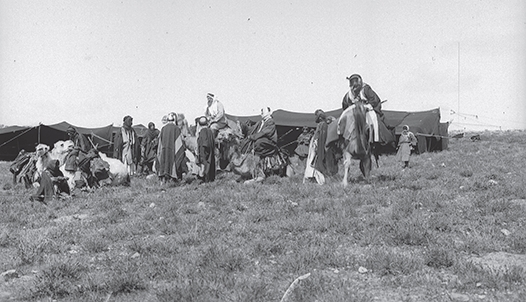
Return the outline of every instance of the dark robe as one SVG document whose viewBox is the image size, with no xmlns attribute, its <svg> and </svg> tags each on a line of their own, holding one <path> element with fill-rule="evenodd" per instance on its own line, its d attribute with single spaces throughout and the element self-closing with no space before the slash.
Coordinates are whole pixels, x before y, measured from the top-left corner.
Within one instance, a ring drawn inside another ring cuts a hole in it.
<svg viewBox="0 0 526 302">
<path fill-rule="evenodd" d="M 198 157 L 197 157 L 199 165 L 204 165 L 204 171 L 202 176 L 204 181 L 207 182 L 214 181 L 215 177 L 215 153 L 214 155 L 215 146 L 214 135 L 211 129 L 207 128 L 201 128 L 197 141 L 198 147 Z"/>
<path fill-rule="evenodd" d="M 326 121 L 320 121 L 317 126 L 314 136 L 314 140 L 317 141 L 316 154 L 314 158 L 314 162 L 313 164 L 314 168 L 323 174 L 327 176 L 327 171 L 325 161 L 326 148 L 325 147 L 327 137 L 327 133 L 328 125 Z"/>
<path fill-rule="evenodd" d="M 77 170 L 78 166 L 78 159 L 81 152 L 79 148 L 73 148 L 75 149 L 69 151 L 65 159 L 65 170 L 73 173 Z"/>
<path fill-rule="evenodd" d="M 30 162 L 32 158 L 33 153 L 29 153 L 22 149 L 19 153 L 15 159 L 11 164 L 9 169 L 12 174 L 13 172 L 13 184 L 15 184 L 22 181 L 22 179 L 27 179 L 26 186 L 29 181 L 32 175 L 24 175 L 26 174 L 20 172 L 24 171 L 24 169 Z"/>
<path fill-rule="evenodd" d="M 338 171 L 338 159 L 337 152 L 334 145 L 332 144 L 327 145 L 327 143 L 329 124 L 334 122 L 336 123 L 332 117 L 331 117 L 324 121 L 323 120 L 318 123 L 314 138 L 317 142 L 316 156 L 315 156 L 313 165 L 316 170 L 327 176 L 335 175 Z"/>
<path fill-rule="evenodd" d="M 156 162 L 157 158 L 158 144 L 160 130 L 156 129 L 152 130 L 148 129 L 145 135 L 142 140 L 141 145 L 141 162 L 143 166 L 147 166 L 150 171 L 152 170 L 152 165 Z"/>
<path fill-rule="evenodd" d="M 83 135 L 79 133 L 75 131 L 70 134 L 70 139 L 72 140 L 74 145 L 72 150 L 68 152 L 65 158 L 65 168 L 67 171 L 74 172 L 77 170 L 79 157 L 80 155 L 88 153 L 91 148 L 91 146 L 87 138 Z"/>
<path fill-rule="evenodd" d="M 52 199 L 55 194 L 55 190 L 54 186 L 57 185 L 58 190 L 56 193 L 64 192 L 68 194 L 70 193 L 68 184 L 62 173 L 59 169 L 59 164 L 58 160 L 51 160 L 46 167 L 41 176 L 40 185 L 36 193 L 31 198 L 45 203 L 47 201 Z"/>
<path fill-rule="evenodd" d="M 87 153 L 91 148 L 92 147 L 90 143 L 87 138 L 83 135 L 77 132 L 76 132 L 71 136 L 71 140 L 72 140 L 74 144 L 74 148 L 80 149 L 82 152 Z"/>
<path fill-rule="evenodd" d="M 377 115 L 379 132 L 379 139 L 381 144 L 386 144 L 395 142 L 394 127 L 388 126 L 385 121 L 385 117 L 382 108 L 382 104 L 381 100 L 374 90 L 367 84 L 364 83 L 362 87 L 362 91 L 355 97 L 363 100 L 372 106 L 374 110 Z M 342 109 L 344 110 L 353 104 L 357 101 L 356 99 L 352 100 L 348 93 L 346 93 L 343 98 L 342 103 Z"/>
<path fill-rule="evenodd" d="M 97 185 L 97 180 L 93 174 L 91 170 L 91 162 L 96 158 L 100 158 L 97 149 L 92 149 L 86 154 L 80 152 L 78 159 L 78 166 L 77 173 L 80 172 L 81 174 L 81 178 L 75 181 L 76 187 L 81 188 L 87 185 L 90 187 Z"/>
<path fill-rule="evenodd" d="M 160 131 L 158 153 L 159 159 L 158 176 L 166 178 L 182 178 L 182 173 L 187 172 L 185 150 L 180 128 L 176 126 L 173 122 L 168 122 Z"/>
<path fill-rule="evenodd" d="M 278 150 L 277 143 L 277 132 L 275 123 L 273 119 L 270 118 L 266 121 L 262 120 L 256 124 L 250 129 L 250 133 L 247 138 L 248 142 L 242 145 L 242 153 L 245 146 L 246 145 L 253 148 L 255 155 L 262 157 L 266 157 L 271 156 L 276 154 Z"/>
</svg>

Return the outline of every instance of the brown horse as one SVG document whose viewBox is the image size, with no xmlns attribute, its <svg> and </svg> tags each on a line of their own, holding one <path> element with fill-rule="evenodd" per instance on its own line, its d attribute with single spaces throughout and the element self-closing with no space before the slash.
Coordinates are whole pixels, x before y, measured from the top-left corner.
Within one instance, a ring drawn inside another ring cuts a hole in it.
<svg viewBox="0 0 526 302">
<path fill-rule="evenodd" d="M 360 169 L 365 179 L 369 179 L 372 163 L 371 154 L 373 139 L 373 127 L 368 123 L 367 114 L 368 109 L 366 104 L 360 101 L 347 108 L 342 114 L 338 122 L 338 134 L 342 135 L 344 139 L 343 149 L 344 167 L 344 176 L 342 182 L 344 186 L 348 186 L 348 174 L 352 159 L 356 159 L 360 160 Z"/>
</svg>

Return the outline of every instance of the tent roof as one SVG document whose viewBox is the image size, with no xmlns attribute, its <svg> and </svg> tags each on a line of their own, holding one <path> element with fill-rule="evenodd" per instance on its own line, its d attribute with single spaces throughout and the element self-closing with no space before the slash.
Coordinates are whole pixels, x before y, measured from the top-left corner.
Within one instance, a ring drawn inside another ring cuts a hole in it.
<svg viewBox="0 0 526 302">
<path fill-rule="evenodd" d="M 413 133 L 419 133 L 437 135 L 439 134 L 440 112 L 439 108 L 430 110 L 413 112 L 405 111 L 401 111 L 383 110 L 386 124 L 394 127 L 397 134 L 401 134 L 403 125 L 408 125 Z M 315 117 L 315 113 L 305 113 L 293 112 L 280 109 L 273 112 L 272 116 L 277 126 L 294 127 L 316 127 Z M 226 114 L 227 118 L 236 121 L 244 122 L 248 120 L 258 121 L 262 118 L 258 115 L 242 116 L 238 116 Z M 327 111 L 326 114 L 337 118 L 342 114 L 343 109 L 334 109 L 336 110 Z"/>
<path fill-rule="evenodd" d="M 13 126 L 12 126 L 7 126 L 9 127 L 0 128 L 0 135 L 2 134 L 18 132 L 19 131 L 23 131 L 32 128 L 32 127 Z"/>
<path fill-rule="evenodd" d="M 59 131 L 66 132 L 69 126 L 70 127 L 71 126 L 76 128 L 77 132 L 88 135 L 99 132 L 103 131 L 103 132 L 108 130 L 108 127 L 113 127 L 112 124 L 111 124 L 107 126 L 92 128 L 88 128 L 80 127 L 73 125 L 65 121 L 55 124 L 47 125 L 43 125 L 54 129 Z"/>
</svg>

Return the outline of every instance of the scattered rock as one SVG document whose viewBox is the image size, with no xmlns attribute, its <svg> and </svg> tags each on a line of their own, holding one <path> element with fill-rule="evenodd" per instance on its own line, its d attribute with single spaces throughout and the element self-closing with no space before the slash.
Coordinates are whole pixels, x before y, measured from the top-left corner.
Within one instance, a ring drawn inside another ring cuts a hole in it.
<svg viewBox="0 0 526 302">
<path fill-rule="evenodd" d="M 473 263 L 481 265 L 491 270 L 498 271 L 506 271 L 510 268 L 514 266 L 522 267 L 526 271 L 526 255 L 522 254 L 515 254 L 504 252 L 493 252 L 495 253 L 490 253 L 482 257 L 471 257 L 470 259 Z"/>
<path fill-rule="evenodd" d="M 11 293 L 4 291 L 0 291 L 0 301 L 6 301 L 10 299 L 11 297 Z"/>
<path fill-rule="evenodd" d="M 9 270 L 8 270 L 0 274 L 0 279 L 2 279 L 6 281 L 9 281 L 11 279 L 17 278 L 19 277 L 17 271 L 13 269 Z"/>
<path fill-rule="evenodd" d="M 468 295 L 457 293 L 450 293 L 450 298 L 454 301 L 470 301 L 470 299 Z"/>
<path fill-rule="evenodd" d="M 130 257 L 133 259 L 140 257 L 140 253 L 137 252 L 135 253 Z"/>
<path fill-rule="evenodd" d="M 201 201 L 202 202 L 198 202 L 197 206 L 200 208 L 204 208 L 205 207 L 205 203 Z"/>
<path fill-rule="evenodd" d="M 83 220 L 89 217 L 89 215 L 87 214 L 74 214 L 76 215 L 72 215 L 59 217 L 53 220 L 54 222 L 61 223 L 66 223 L 70 222 L 75 219 L 79 220 Z"/>
<path fill-rule="evenodd" d="M 515 200 L 511 200 L 510 203 L 514 204 L 519 205 L 526 208 L 526 199 L 513 199 Z"/>
<path fill-rule="evenodd" d="M 506 229 L 502 229 L 500 230 L 501 232 L 502 233 L 506 236 L 508 236 L 512 233 L 508 230 Z"/>
<path fill-rule="evenodd" d="M 82 220 L 87 218 L 90 216 L 87 214 L 76 214 L 72 216 L 74 217 L 73 218 L 80 220 Z"/>
<path fill-rule="evenodd" d="M 72 216 L 61 216 L 63 217 L 59 217 L 53 220 L 54 222 L 58 223 L 62 223 L 71 222 L 72 220 Z"/>
<path fill-rule="evenodd" d="M 440 166 L 442 167 L 446 167 L 445 163 L 441 163 Z"/>
<path fill-rule="evenodd" d="M 465 242 L 459 239 L 454 239 L 453 242 L 454 247 L 458 249 L 464 246 Z"/>
<path fill-rule="evenodd" d="M 298 203 L 291 200 L 287 200 L 287 202 L 293 206 L 297 206 L 298 204 Z"/>
<path fill-rule="evenodd" d="M 488 181 L 490 185 L 497 185 L 498 183 L 498 182 L 492 179 Z"/>
<path fill-rule="evenodd" d="M 360 266 L 358 269 L 358 271 L 359 273 L 364 274 L 368 272 L 368 269 L 364 267 Z"/>
<path fill-rule="evenodd" d="M 333 271 L 336 275 L 337 273 L 338 275 L 339 271 L 338 269 L 334 269 Z"/>
<path fill-rule="evenodd" d="M 155 203 L 152 202 L 149 206 L 150 208 L 154 208 L 156 206 Z"/>
</svg>

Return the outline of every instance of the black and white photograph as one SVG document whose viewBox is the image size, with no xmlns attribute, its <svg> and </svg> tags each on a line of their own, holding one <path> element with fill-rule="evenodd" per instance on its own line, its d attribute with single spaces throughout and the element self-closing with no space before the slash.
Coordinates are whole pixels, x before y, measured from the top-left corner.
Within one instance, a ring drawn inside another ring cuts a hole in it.
<svg viewBox="0 0 526 302">
<path fill-rule="evenodd" d="M 0 0 L 0 301 L 59 302 L 163 302 L 176 301 L 317 302 L 526 301 L 526 2 L 521 0 L 452 0 L 422 1 L 398 0 L 260 0 Z"/>
</svg>

